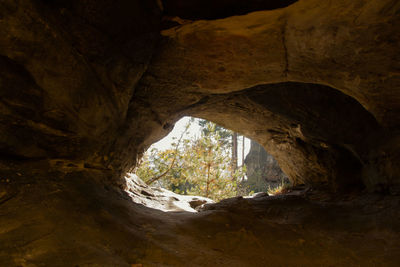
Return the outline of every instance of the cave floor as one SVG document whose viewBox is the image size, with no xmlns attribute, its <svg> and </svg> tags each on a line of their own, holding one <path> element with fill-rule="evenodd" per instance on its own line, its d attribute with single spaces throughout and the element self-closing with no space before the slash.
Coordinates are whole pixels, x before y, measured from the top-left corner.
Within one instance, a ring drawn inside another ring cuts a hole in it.
<svg viewBox="0 0 400 267">
<path fill-rule="evenodd" d="M 0 172 L 0 266 L 136 266 L 200 266 L 397 266 L 400 261 L 400 200 L 398 196 L 367 194 L 338 196 L 334 197 L 320 193 L 269 197 L 227 199 L 215 204 L 209 204 L 205 210 L 197 213 L 185 212 L 163 212 L 132 202 L 129 196 L 103 185 L 100 180 L 108 178 L 99 171 L 86 171 L 37 173 L 33 170 L 16 170 L 10 165 Z"/>
</svg>

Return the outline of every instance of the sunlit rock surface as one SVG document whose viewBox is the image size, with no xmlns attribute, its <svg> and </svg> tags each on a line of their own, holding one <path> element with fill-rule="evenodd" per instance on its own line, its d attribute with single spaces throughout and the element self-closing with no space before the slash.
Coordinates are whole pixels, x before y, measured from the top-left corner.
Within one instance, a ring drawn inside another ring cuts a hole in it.
<svg viewBox="0 0 400 267">
<path fill-rule="evenodd" d="M 127 182 L 127 186 L 126 191 L 135 203 L 142 204 L 147 207 L 157 209 L 164 211 L 180 211 L 197 212 L 197 209 L 201 207 L 204 204 L 214 203 L 214 201 L 208 198 L 198 196 L 194 196 L 180 195 L 160 187 L 152 187 L 147 185 L 134 174 L 129 174 L 126 178 Z"/>
</svg>

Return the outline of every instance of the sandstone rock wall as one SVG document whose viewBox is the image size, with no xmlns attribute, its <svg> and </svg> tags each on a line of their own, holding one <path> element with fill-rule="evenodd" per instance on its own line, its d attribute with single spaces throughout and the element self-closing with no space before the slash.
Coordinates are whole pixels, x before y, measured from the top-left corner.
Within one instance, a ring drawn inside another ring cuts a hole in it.
<svg viewBox="0 0 400 267">
<path fill-rule="evenodd" d="M 398 266 L 399 258 L 400 110 L 400 34 L 400 2 L 396 0 L 314 0 L 280 1 L 279 8 L 274 8 L 275 1 L 247 1 L 217 0 L 215 11 L 201 5 L 210 1 L 190 1 L 180 9 L 186 19 L 170 18 L 179 14 L 172 7 L 164 14 L 163 5 L 181 3 L 177 0 L 1 0 L 0 5 L 0 266 L 129 266 L 133 264 L 185 266 L 191 265 L 228 266 Z M 116 188 L 127 186 L 123 178 L 146 148 L 167 134 L 178 119 L 186 115 L 205 118 L 254 139 L 273 155 L 293 183 L 311 185 L 310 194 L 278 198 L 236 199 L 213 205 L 201 213 L 163 213 L 132 202 L 129 194 Z M 381 193 L 360 196 L 360 188 Z"/>
<path fill-rule="evenodd" d="M 158 30 L 160 11 L 154 1 L 26 1 L 6 1 L 0 2 L 0 20 L 1 112 L 1 122 L 0 153 L 7 158 L 74 160 L 78 163 L 105 169 L 109 169 L 106 162 L 109 155 L 104 153 L 112 143 L 125 119 L 129 103 L 136 86 L 149 62 L 159 35 Z"/>
<path fill-rule="evenodd" d="M 180 25 L 160 32 L 162 5 L 159 1 L 70 1 L 8 0 L 1 3 L 0 39 L 2 100 L 0 152 L 3 158 L 35 160 L 57 160 L 66 164 L 72 160 L 76 166 L 109 170 L 115 173 L 114 183 L 122 185 L 124 173 L 135 165 L 136 159 L 146 147 L 168 133 L 177 119 L 184 115 L 204 117 L 254 138 L 273 155 L 294 183 L 327 183 L 335 189 L 358 183 L 372 189 L 399 183 L 399 144 L 398 140 L 400 100 L 398 92 L 398 50 L 399 38 L 396 30 L 399 22 L 397 1 L 331 1 L 302 0 L 283 8 L 212 20 L 187 21 Z M 206 10 L 198 7 L 196 18 L 207 18 Z M 193 2 L 185 9 L 189 14 L 201 3 Z M 260 10 L 249 2 L 242 10 Z M 251 120 L 243 119 L 246 113 L 252 113 Z"/>
</svg>

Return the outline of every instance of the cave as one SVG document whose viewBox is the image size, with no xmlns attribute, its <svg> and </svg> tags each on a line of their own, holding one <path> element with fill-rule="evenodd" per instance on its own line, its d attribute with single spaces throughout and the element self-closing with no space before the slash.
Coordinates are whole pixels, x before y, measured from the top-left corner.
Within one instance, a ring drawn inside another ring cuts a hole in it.
<svg viewBox="0 0 400 267">
<path fill-rule="evenodd" d="M 0 266 L 397 266 L 400 261 L 400 34 L 400 2 L 396 0 L 344 0 L 252 1 L 220 0 L 214 1 L 142 0 L 3 0 L 0 6 Z M 237 197 L 206 205 L 200 212 L 165 212 L 133 202 L 128 193 L 131 186 L 125 178 L 147 147 L 169 133 L 175 122 L 185 115 L 207 119 L 252 138 L 273 155 L 294 186 L 292 193 L 275 196 L 261 195 L 250 198 Z"/>
</svg>

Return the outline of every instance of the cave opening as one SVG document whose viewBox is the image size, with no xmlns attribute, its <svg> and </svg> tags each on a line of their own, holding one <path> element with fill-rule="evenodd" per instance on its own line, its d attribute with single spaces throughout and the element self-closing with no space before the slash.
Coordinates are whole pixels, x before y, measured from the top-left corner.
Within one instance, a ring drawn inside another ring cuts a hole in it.
<svg viewBox="0 0 400 267">
<path fill-rule="evenodd" d="M 151 126 L 146 140 L 142 142 L 142 149 L 150 147 L 135 165 L 135 179 L 144 180 L 138 183 L 149 188 L 156 187 L 183 195 L 195 195 L 217 201 L 232 197 L 253 195 L 264 192 L 268 195 L 276 195 L 282 192 L 291 193 L 295 187 L 304 192 L 311 188 L 333 193 L 358 192 L 374 187 L 369 178 L 375 174 L 365 167 L 369 156 L 366 148 L 373 145 L 372 138 L 380 133 L 380 127 L 375 118 L 355 99 L 334 88 L 319 84 L 292 82 L 264 84 L 237 91 L 219 94 L 211 94 L 181 97 L 180 101 L 187 101 L 192 97 L 198 100 L 181 111 L 171 115 L 160 125 Z M 190 126 L 180 125 L 181 132 L 173 137 L 165 137 L 173 145 L 160 149 L 154 148 L 159 144 L 164 144 L 164 139 L 154 145 L 150 145 L 169 133 L 175 124 L 179 125 L 183 116 L 186 123 L 197 125 L 198 136 L 192 135 L 188 137 L 187 132 Z M 246 156 L 240 150 L 236 152 L 236 160 L 233 160 L 233 135 L 235 131 L 253 139 L 245 146 L 254 152 Z M 160 95 L 159 105 L 152 109 L 161 114 L 170 112 L 172 104 L 163 104 L 164 95 Z M 143 198 L 151 200 L 154 194 L 140 189 L 141 197 L 132 197 L 143 204 Z M 137 191 L 128 180 L 128 186 L 132 192 Z M 211 151 L 220 153 L 219 155 L 207 153 L 208 144 Z M 165 99 L 169 101 L 173 101 L 168 94 Z M 215 140 L 225 138 L 225 142 Z M 226 146 L 217 145 L 219 141 Z M 202 145 L 203 152 L 198 152 Z M 207 136 L 206 132 L 215 134 Z M 254 153 L 259 154 L 253 159 Z M 216 157 L 209 161 L 210 156 Z"/>
<path fill-rule="evenodd" d="M 268 154 L 261 145 L 245 136 L 207 120 L 193 117 L 185 116 L 176 122 L 172 131 L 166 136 L 149 147 L 143 154 L 133 172 L 127 176 L 127 179 L 134 180 L 141 186 L 148 185 L 147 190 L 135 190 L 134 186 L 129 187 L 131 192 L 138 191 L 151 201 L 155 194 L 148 191 L 158 191 L 171 198 L 174 202 L 185 201 L 181 196 L 193 196 L 202 198 L 197 201 L 189 201 L 191 208 L 198 208 L 198 205 L 235 197 L 249 197 L 259 194 L 274 195 L 282 193 L 289 188 L 290 182 L 288 178 L 272 155 Z M 133 196 L 133 200 L 145 204 L 145 201 Z"/>
<path fill-rule="evenodd" d="M 251 147 L 257 148 L 260 154 L 266 148 L 270 154 L 259 155 L 263 161 L 273 163 L 273 167 L 266 169 L 259 163 L 251 162 L 251 157 L 236 157 L 237 178 L 232 179 L 232 159 L 212 159 L 226 164 L 216 167 L 205 158 L 201 159 L 195 152 L 199 147 L 201 138 L 185 139 L 185 130 L 171 141 L 175 145 L 163 151 L 151 148 L 145 153 L 141 164 L 137 165 L 135 173 L 149 185 L 157 185 L 185 195 L 197 195 L 219 201 L 226 198 L 268 191 L 270 195 L 280 193 L 274 188 L 298 187 L 305 189 L 313 188 L 334 193 L 344 192 L 361 191 L 370 185 L 368 180 L 374 173 L 365 167 L 369 156 L 367 146 L 373 145 L 372 138 L 379 133 L 380 127 L 375 118 L 355 99 L 334 88 L 318 84 L 294 82 L 283 83 L 259 85 L 239 91 L 217 94 L 210 94 L 195 96 L 198 100 L 188 107 L 164 120 L 161 129 L 155 124 L 148 140 L 153 140 L 142 147 L 147 147 L 167 134 L 180 117 L 187 115 L 203 119 L 192 119 L 195 125 L 202 120 L 202 131 L 214 132 L 218 126 L 222 129 L 233 129 L 228 136 L 230 141 L 232 133 L 236 131 L 252 138 Z M 220 183 L 219 194 L 212 194 L 213 175 L 224 177 L 226 173 L 226 181 L 233 181 L 237 184 Z M 152 110 L 157 110 L 160 114 L 170 112 L 171 106 L 163 103 L 164 99 L 161 95 L 159 104 Z M 249 179 L 250 176 L 263 176 L 263 175 L 279 177 L 274 182 L 264 183 L 271 178 Z M 194 186 L 192 177 L 202 177 L 204 185 Z M 231 149 L 233 142 L 229 141 L 226 152 L 220 155 L 234 155 Z M 165 96 L 167 100 L 171 101 L 170 96 Z M 213 147 L 210 151 L 220 150 Z M 188 95 L 183 100 L 192 98 Z M 216 135 L 221 139 L 221 132 Z M 218 173 L 211 173 L 215 168 Z M 215 124 L 204 119 L 212 120 Z M 195 172 L 204 172 L 199 175 Z"/>
</svg>

